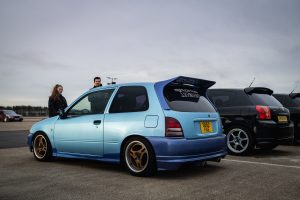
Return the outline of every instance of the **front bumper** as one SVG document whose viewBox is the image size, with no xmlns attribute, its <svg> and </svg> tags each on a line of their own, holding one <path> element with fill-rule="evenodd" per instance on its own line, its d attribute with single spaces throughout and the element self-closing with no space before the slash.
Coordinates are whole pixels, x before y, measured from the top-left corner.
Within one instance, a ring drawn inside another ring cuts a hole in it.
<svg viewBox="0 0 300 200">
<path fill-rule="evenodd" d="M 189 163 L 196 163 L 200 161 L 206 161 L 213 160 L 226 157 L 227 152 L 226 137 L 223 133 L 222 135 L 216 137 L 210 138 L 193 139 L 177 138 L 155 137 L 147 137 L 154 149 L 156 155 L 157 169 L 160 170 L 174 170 L 178 169 L 181 165 Z"/>
<path fill-rule="evenodd" d="M 23 121 L 23 118 L 21 117 L 8 117 L 8 119 L 7 117 L 8 121 Z"/>
<path fill-rule="evenodd" d="M 32 141 L 33 133 L 29 133 L 27 137 L 27 144 L 30 150 L 31 152 L 33 148 L 32 143 L 33 145 Z"/>
<path fill-rule="evenodd" d="M 256 135 L 256 142 L 258 145 L 261 144 L 271 143 L 284 144 L 288 144 L 293 142 L 294 136 L 294 124 L 295 123 L 291 122 L 288 124 L 284 125 L 280 125 L 273 121 L 258 121 L 257 125 L 254 131 Z"/>
</svg>

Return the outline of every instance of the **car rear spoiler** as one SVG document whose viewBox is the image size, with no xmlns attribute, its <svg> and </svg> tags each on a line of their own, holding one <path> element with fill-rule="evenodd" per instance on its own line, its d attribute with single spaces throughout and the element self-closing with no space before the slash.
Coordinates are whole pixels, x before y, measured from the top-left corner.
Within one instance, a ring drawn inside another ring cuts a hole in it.
<svg viewBox="0 0 300 200">
<path fill-rule="evenodd" d="M 209 87 L 213 86 L 216 82 L 207 80 L 194 78 L 182 76 L 179 76 L 168 80 L 157 82 L 154 85 L 155 89 L 162 107 L 167 110 L 170 109 L 166 101 L 165 100 L 163 92 L 165 87 L 170 85 L 171 86 L 192 86 L 201 89 L 202 91 L 206 91 Z"/>
<path fill-rule="evenodd" d="M 299 98 L 300 98 L 300 93 L 290 93 L 289 95 L 292 99 Z"/>
<path fill-rule="evenodd" d="M 244 90 L 246 94 L 250 94 L 250 95 L 254 93 L 259 94 L 266 94 L 271 95 L 273 94 L 273 90 L 269 89 L 270 88 L 258 87 L 247 87 L 249 88 L 245 88 Z"/>
</svg>

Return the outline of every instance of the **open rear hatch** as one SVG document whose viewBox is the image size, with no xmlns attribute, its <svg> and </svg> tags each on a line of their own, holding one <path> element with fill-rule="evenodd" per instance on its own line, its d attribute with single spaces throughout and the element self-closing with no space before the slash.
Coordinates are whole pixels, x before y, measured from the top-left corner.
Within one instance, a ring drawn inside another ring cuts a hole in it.
<svg viewBox="0 0 300 200">
<path fill-rule="evenodd" d="M 219 116 L 215 109 L 209 101 L 206 94 L 208 88 L 215 84 L 215 82 L 207 80 L 193 78 L 180 76 L 166 81 L 159 82 L 155 84 L 155 88 L 166 117 L 170 117 L 175 119 L 179 122 L 182 127 L 184 136 L 186 138 L 191 138 L 210 137 L 220 132 L 219 128 L 220 126 Z"/>
</svg>

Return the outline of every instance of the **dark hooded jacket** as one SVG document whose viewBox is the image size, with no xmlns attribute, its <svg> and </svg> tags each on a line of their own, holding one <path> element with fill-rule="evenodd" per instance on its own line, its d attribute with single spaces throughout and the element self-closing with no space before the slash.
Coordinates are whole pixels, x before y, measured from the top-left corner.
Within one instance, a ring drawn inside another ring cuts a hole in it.
<svg viewBox="0 0 300 200">
<path fill-rule="evenodd" d="M 55 99 L 51 97 L 49 97 L 48 105 L 49 111 L 49 117 L 51 117 L 55 116 L 59 114 L 59 110 L 64 110 L 67 106 L 67 102 L 65 98 L 61 94 L 58 99 Z"/>
</svg>

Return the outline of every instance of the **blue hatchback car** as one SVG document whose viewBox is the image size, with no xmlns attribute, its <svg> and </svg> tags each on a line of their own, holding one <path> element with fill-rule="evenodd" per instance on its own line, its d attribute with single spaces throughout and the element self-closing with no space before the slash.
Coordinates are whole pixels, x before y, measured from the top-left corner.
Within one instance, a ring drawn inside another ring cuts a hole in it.
<svg viewBox="0 0 300 200">
<path fill-rule="evenodd" d="M 58 116 L 46 119 L 33 125 L 28 136 L 28 144 L 36 159 L 40 161 L 45 161 L 55 157 L 90 159 L 124 164 L 131 174 L 138 176 L 150 176 L 157 170 L 174 170 L 186 163 L 197 164 L 202 164 L 206 161 L 219 161 L 227 155 L 226 137 L 222 132 L 221 118 L 206 96 L 206 90 L 216 82 L 180 76 L 172 79 L 155 83 L 137 83 L 110 85 L 89 90 L 76 100 Z"/>
</svg>

